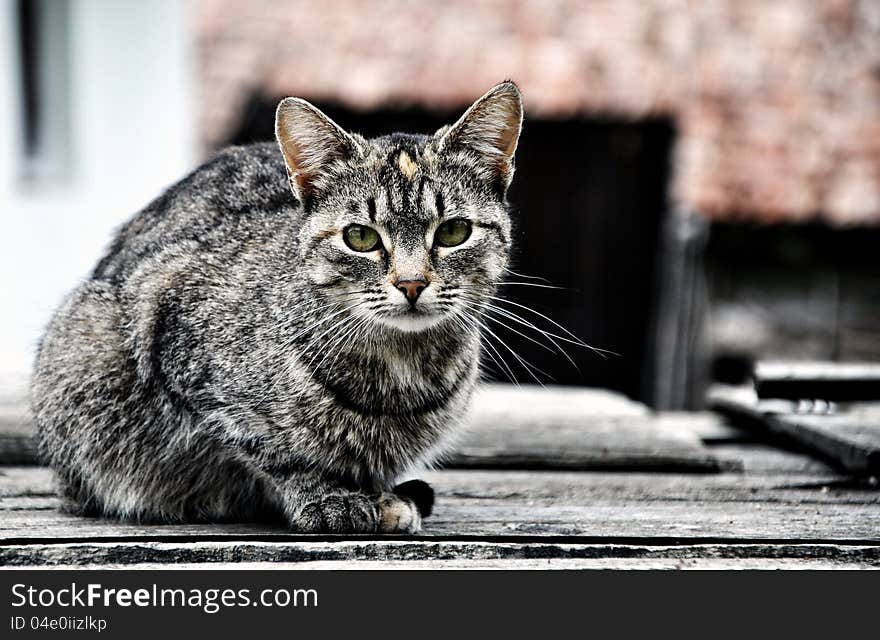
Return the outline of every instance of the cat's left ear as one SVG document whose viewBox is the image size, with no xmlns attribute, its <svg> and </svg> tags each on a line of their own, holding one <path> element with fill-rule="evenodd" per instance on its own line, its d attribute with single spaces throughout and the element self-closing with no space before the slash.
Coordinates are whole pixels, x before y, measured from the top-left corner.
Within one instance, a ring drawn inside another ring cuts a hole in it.
<svg viewBox="0 0 880 640">
<path fill-rule="evenodd" d="M 438 151 L 443 152 L 464 151 L 475 160 L 478 171 L 489 181 L 500 186 L 504 193 L 512 180 L 514 169 L 514 156 L 522 127 L 523 113 L 521 94 L 515 83 L 507 81 L 497 85 L 476 101 L 454 125 L 437 131 Z"/>
<path fill-rule="evenodd" d="M 341 163 L 354 158 L 360 151 L 358 141 L 311 103 L 299 98 L 286 98 L 279 103 L 276 113 L 275 134 L 285 160 L 292 190 L 300 201 L 304 201 L 318 193 L 333 181 L 335 168 Z"/>
</svg>

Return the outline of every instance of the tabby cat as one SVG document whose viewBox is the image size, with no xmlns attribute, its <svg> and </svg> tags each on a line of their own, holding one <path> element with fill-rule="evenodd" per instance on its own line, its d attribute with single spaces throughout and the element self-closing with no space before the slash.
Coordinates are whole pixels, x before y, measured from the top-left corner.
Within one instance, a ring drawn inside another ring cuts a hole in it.
<svg viewBox="0 0 880 640">
<path fill-rule="evenodd" d="M 166 191 L 123 226 L 89 278 L 63 300 L 39 345 L 32 383 L 32 403 L 43 455 L 57 473 L 68 507 L 78 513 L 145 522 L 250 521 L 281 517 L 294 532 L 417 532 L 434 496 L 423 482 L 394 486 L 397 479 L 448 449 L 479 377 L 481 311 L 507 266 L 511 229 L 506 202 L 522 120 L 521 94 L 513 83 L 504 81 L 475 102 L 457 122 L 431 135 L 394 134 L 369 140 L 345 131 L 305 100 L 287 97 L 277 106 L 276 141 L 226 149 Z"/>
</svg>

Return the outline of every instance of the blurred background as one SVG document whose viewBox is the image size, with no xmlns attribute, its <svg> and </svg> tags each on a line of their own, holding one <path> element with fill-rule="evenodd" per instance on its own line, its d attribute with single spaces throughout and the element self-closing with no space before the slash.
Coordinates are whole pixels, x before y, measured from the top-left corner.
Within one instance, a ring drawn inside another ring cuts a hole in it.
<svg viewBox="0 0 880 640">
<path fill-rule="evenodd" d="M 880 2 L 873 0 L 457 0 L 234 1 L 230 0 L 1 0 L 0 5 L 0 184 L 3 284 L 0 296 L 0 377 L 23 380 L 42 328 L 61 296 L 89 272 L 115 227 L 190 168 L 222 146 L 271 139 L 275 104 L 287 94 L 311 99 L 345 127 L 369 136 L 398 130 L 430 132 L 453 120 L 488 87 L 508 77 L 519 83 L 528 109 L 510 199 L 517 221 L 514 271 L 563 288 L 551 289 L 511 285 L 504 296 L 552 318 L 586 341 L 619 354 L 607 358 L 567 345 L 577 367 L 502 327 L 498 332 L 511 347 L 558 383 L 608 387 L 662 409 L 697 408 L 709 381 L 739 382 L 757 359 L 880 360 Z M 542 318 L 522 309 L 522 315 L 551 328 Z M 514 366 L 515 377 L 530 382 L 529 373 Z"/>
</svg>

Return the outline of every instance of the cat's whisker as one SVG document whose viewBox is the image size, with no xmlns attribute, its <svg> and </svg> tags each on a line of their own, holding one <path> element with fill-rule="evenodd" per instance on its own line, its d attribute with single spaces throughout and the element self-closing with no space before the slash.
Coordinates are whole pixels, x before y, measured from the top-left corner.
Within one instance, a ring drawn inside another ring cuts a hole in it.
<svg viewBox="0 0 880 640">
<path fill-rule="evenodd" d="M 338 312 L 324 317 L 310 326 L 295 332 L 292 336 L 284 340 L 284 342 L 271 349 L 261 357 L 253 359 L 252 362 L 259 363 L 274 360 L 278 355 L 287 351 L 296 344 L 296 340 L 309 330 L 318 326 L 336 315 L 345 311 L 345 309 Z M 313 314 L 325 309 L 338 306 L 338 302 L 333 302 L 309 310 Z M 348 309 L 356 307 L 360 303 L 357 303 Z"/>
<path fill-rule="evenodd" d="M 266 398 L 276 390 L 279 384 L 289 379 L 290 375 L 296 371 L 297 363 L 292 359 L 288 359 L 283 368 L 282 372 L 275 376 L 273 383 L 265 390 L 258 400 L 258 406 L 262 406 Z M 338 320 L 334 323 L 325 331 L 317 336 L 313 336 L 305 346 L 298 350 L 301 355 L 307 355 L 309 351 L 323 336 L 344 324 L 349 319 L 345 317 Z M 295 339 L 302 335 L 303 332 L 299 332 L 294 337 L 276 349 L 272 350 L 273 357 L 283 354 L 295 343 Z M 325 317 L 322 321 L 311 324 L 310 328 L 315 328 L 343 312 L 355 309 L 363 303 L 358 303 L 340 311 Z M 321 351 L 316 351 L 312 359 L 320 355 Z"/>
<path fill-rule="evenodd" d="M 557 339 L 567 342 L 572 342 L 551 332 L 544 330 L 514 313 L 486 302 L 482 303 L 488 318 L 489 318 L 502 325 L 498 319 L 487 314 L 494 313 L 535 331 L 540 334 L 551 343 L 556 350 L 565 357 L 578 373 L 580 373 L 580 369 L 569 354 L 556 340 Z M 551 350 L 545 345 L 538 343 L 546 349 Z M 507 327 L 507 328 L 516 332 L 515 328 Z"/>
<path fill-rule="evenodd" d="M 333 344 L 336 345 L 328 348 L 327 353 L 314 370 L 319 370 L 331 353 L 334 353 L 333 358 L 330 363 L 325 379 L 328 380 L 332 379 L 332 374 L 336 361 L 343 352 L 348 349 L 350 344 L 362 334 L 364 327 L 371 321 L 366 316 L 358 319 L 343 333 L 341 338 Z M 327 389 L 326 383 L 322 385 L 321 397 L 323 398 Z"/>
<path fill-rule="evenodd" d="M 349 330 L 347 337 L 344 341 L 336 350 L 336 355 L 334 355 L 327 370 L 326 380 L 331 380 L 333 377 L 333 369 L 336 365 L 336 362 L 342 352 L 349 348 L 350 345 L 364 337 L 365 330 L 370 324 L 370 319 L 365 317 L 352 324 L 352 329 Z M 327 389 L 327 385 L 325 385 L 321 392 L 322 397 Z M 323 361 L 318 365 L 318 369 L 323 365 Z"/>
<path fill-rule="evenodd" d="M 519 386 L 519 382 L 516 378 L 511 369 L 502 356 L 488 338 L 479 333 L 481 346 L 488 347 L 484 352 L 490 356 L 495 364 L 499 366 L 506 377 L 514 384 Z M 478 321 L 464 310 L 463 309 L 454 311 L 454 315 L 459 315 L 463 322 L 465 320 L 472 322 L 474 328 L 478 327 Z M 467 331 L 469 327 L 463 326 L 463 329 Z"/>
<path fill-rule="evenodd" d="M 505 267 L 504 270 L 514 276 L 527 279 L 538 280 L 549 283 L 550 281 L 545 278 L 536 276 L 531 276 L 523 274 L 518 273 L 514 271 L 509 268 Z"/>
<path fill-rule="evenodd" d="M 312 338 L 308 344 L 302 350 L 303 354 L 307 354 L 312 345 L 318 344 L 323 337 L 343 326 L 350 318 L 345 317 L 333 324 L 318 335 Z M 306 368 L 309 369 L 314 360 L 321 352 L 316 349 L 316 354 L 310 359 L 306 365 Z M 338 335 L 333 337 L 331 343 L 338 339 Z M 355 305 L 356 306 L 351 308 L 354 308 L 360 305 Z"/>
<path fill-rule="evenodd" d="M 262 357 L 251 360 L 255 364 L 262 364 L 268 361 L 273 361 L 279 356 L 287 352 L 295 345 L 297 340 L 306 332 L 320 325 L 345 311 L 356 308 L 361 303 L 356 304 L 325 317 L 306 328 L 299 331 L 280 344 L 268 350 Z M 321 309 L 331 306 L 337 306 L 334 304 L 318 308 Z"/>
<path fill-rule="evenodd" d="M 319 326 L 327 322 L 331 319 L 340 315 L 341 314 L 354 309 L 362 304 L 360 301 L 355 304 L 339 310 L 329 315 L 324 317 L 301 330 L 291 337 L 290 342 L 294 341 L 306 333 Z"/>
<path fill-rule="evenodd" d="M 486 319 L 496 323 L 544 349 L 552 353 L 556 352 L 551 348 L 537 340 L 527 335 L 496 318 L 486 314 L 494 309 L 487 306 L 481 309 L 478 307 L 461 299 L 462 304 L 478 311 L 482 311 Z"/>
<path fill-rule="evenodd" d="M 535 374 L 535 370 L 545 376 L 553 382 L 553 378 L 548 373 L 535 366 L 530 362 L 522 357 L 517 353 L 502 339 L 483 324 L 481 324 L 482 329 L 488 332 L 489 336 L 494 339 L 503 347 L 512 354 L 522 368 L 534 379 L 536 383 L 543 387 L 545 382 Z"/>
<path fill-rule="evenodd" d="M 489 296 L 489 298 L 495 300 L 521 308 L 542 318 L 566 333 L 571 338 L 566 338 L 559 336 L 558 339 L 573 343 L 585 348 L 589 349 L 603 357 L 607 357 L 607 354 L 618 356 L 621 355 L 612 351 L 591 346 L 560 324 L 543 314 L 525 305 L 518 303 L 496 296 Z"/>
<path fill-rule="evenodd" d="M 348 329 L 343 333 L 341 338 L 336 344 L 334 357 L 329 366 L 328 371 L 327 378 L 331 378 L 332 369 L 340 354 L 349 348 L 349 346 L 363 334 L 364 328 L 368 326 L 371 321 L 369 317 L 364 316 L 356 319 Z M 320 369 L 326 359 L 326 357 L 316 368 Z"/>
<path fill-rule="evenodd" d="M 545 284 L 535 283 L 522 282 L 510 281 L 500 281 L 494 282 L 492 284 L 500 286 L 512 285 L 525 286 L 558 290 L 567 290 L 567 288 L 558 286 Z"/>
<path fill-rule="evenodd" d="M 544 386 L 544 383 L 537 377 L 533 371 L 533 369 L 546 376 L 552 381 L 554 379 L 548 373 L 535 366 L 523 358 L 518 354 L 489 328 L 486 324 L 480 321 L 477 321 L 481 328 L 494 338 L 506 349 L 514 356 L 521 366 L 523 366 L 526 370 L 539 385 Z"/>
</svg>

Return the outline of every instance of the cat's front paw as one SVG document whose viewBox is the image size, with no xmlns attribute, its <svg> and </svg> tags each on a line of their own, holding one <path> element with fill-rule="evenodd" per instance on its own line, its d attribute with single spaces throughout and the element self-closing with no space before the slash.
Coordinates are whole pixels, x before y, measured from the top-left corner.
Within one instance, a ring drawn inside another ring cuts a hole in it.
<svg viewBox="0 0 880 640">
<path fill-rule="evenodd" d="M 363 494 L 352 493 L 348 494 L 331 494 L 306 504 L 293 516 L 291 524 L 294 529 L 303 533 L 374 533 L 377 529 L 378 516 L 375 502 Z"/>
<path fill-rule="evenodd" d="M 396 495 L 392 493 L 382 493 L 377 501 L 378 523 L 378 530 L 383 533 L 405 533 L 409 534 L 418 533 L 421 529 L 422 519 L 418 508 L 412 499 Z"/>
</svg>

